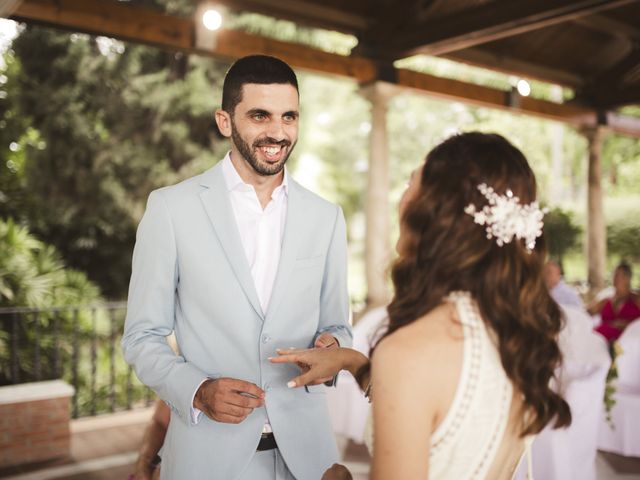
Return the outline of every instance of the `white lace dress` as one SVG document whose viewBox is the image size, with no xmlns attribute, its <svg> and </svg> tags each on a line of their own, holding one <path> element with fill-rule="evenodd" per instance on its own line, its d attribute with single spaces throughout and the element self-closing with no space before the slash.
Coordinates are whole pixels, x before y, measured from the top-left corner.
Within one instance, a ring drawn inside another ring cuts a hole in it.
<svg viewBox="0 0 640 480">
<path fill-rule="evenodd" d="M 453 402 L 445 417 L 432 436 L 429 457 L 429 478 L 435 480 L 480 480 L 485 478 L 497 454 L 508 423 L 513 392 L 511 383 L 503 369 L 497 348 L 488 331 L 470 294 L 463 292 L 454 292 L 447 299 L 456 305 L 459 319 L 463 327 L 464 338 L 462 371 Z M 372 451 L 372 418 L 370 415 L 365 436 L 367 445 Z M 525 449 L 528 453 L 533 437 L 525 439 Z"/>
</svg>

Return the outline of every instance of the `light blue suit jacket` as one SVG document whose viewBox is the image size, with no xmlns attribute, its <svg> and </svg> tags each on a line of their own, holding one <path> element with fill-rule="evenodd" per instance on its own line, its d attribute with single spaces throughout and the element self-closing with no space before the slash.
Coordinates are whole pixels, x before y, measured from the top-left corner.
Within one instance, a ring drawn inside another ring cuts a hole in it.
<svg viewBox="0 0 640 480">
<path fill-rule="evenodd" d="M 185 480 L 221 479 L 232 480 L 239 477 L 255 452 L 267 414 L 281 453 L 291 471 L 298 480 L 318 480 L 338 456 L 327 410 L 325 386 L 290 389 L 285 384 L 299 372 L 295 366 L 271 364 L 268 359 L 280 347 L 308 348 L 321 332 L 331 332 L 343 346 L 351 345 L 351 331 L 348 324 L 347 263 L 345 222 L 340 208 L 325 201 L 293 181 L 289 181 L 287 214 L 280 261 L 267 313 L 262 312 L 235 220 L 220 163 L 203 174 L 151 193 L 144 216 L 139 226 L 134 252 L 126 321 L 122 345 L 126 361 L 133 366 L 141 381 L 156 391 L 173 411 L 162 454 L 162 478 Z M 205 377 L 231 377 L 255 383 L 266 391 L 266 407 L 255 410 L 239 425 L 215 422 L 203 415 L 196 425 L 191 418 L 192 395 Z M 176 357 L 164 338 L 175 330 L 181 355 Z"/>
</svg>

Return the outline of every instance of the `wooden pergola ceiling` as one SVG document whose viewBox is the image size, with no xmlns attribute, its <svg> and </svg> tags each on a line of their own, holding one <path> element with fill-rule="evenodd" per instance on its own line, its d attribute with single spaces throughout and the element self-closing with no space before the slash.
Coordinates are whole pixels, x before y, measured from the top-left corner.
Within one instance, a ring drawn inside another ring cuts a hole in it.
<svg viewBox="0 0 640 480">
<path fill-rule="evenodd" d="M 170 16 L 138 5 L 135 1 L 96 0 L 23 0 L 11 18 L 157 46 L 163 48 L 226 58 L 235 58 L 253 53 L 275 54 L 298 68 L 350 77 L 362 83 L 382 80 L 433 95 L 485 106 L 511 110 L 586 127 L 605 124 L 614 131 L 640 137 L 640 119 L 622 116 L 613 111 L 621 106 L 640 103 L 640 0 L 348 0 L 220 0 L 216 2 L 236 11 L 251 11 L 293 21 L 299 24 L 354 34 L 360 41 L 350 56 L 331 54 L 307 46 L 275 40 L 234 30 L 219 30 L 212 48 L 198 49 L 195 43 L 196 27 L 194 18 Z M 571 87 L 577 93 L 573 100 L 560 104 L 527 97 L 517 99 L 509 92 L 396 68 L 392 61 L 417 53 L 427 53 L 488 68 Z"/>
</svg>

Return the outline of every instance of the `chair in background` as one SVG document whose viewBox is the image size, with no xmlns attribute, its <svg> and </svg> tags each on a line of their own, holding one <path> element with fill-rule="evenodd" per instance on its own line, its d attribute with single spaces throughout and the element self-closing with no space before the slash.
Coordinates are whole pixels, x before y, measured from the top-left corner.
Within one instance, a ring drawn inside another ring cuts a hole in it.
<svg viewBox="0 0 640 480">
<path fill-rule="evenodd" d="M 618 375 L 614 397 L 616 402 L 611 412 L 612 426 L 603 419 L 600 426 L 598 445 L 599 449 L 625 456 L 640 457 L 640 318 L 629 324 L 618 340 L 622 352 L 616 359 Z"/>
<path fill-rule="evenodd" d="M 606 377 L 611 362 L 606 341 L 599 335 L 593 332 L 591 319 L 587 313 L 579 309 L 562 307 L 567 322 L 559 338 L 560 348 L 563 354 L 564 362 L 559 374 L 560 390 L 572 409 L 572 423 L 570 427 L 556 430 L 549 425 L 537 436 L 532 448 L 533 477 L 537 479 L 552 480 L 595 480 L 598 433 L 603 410 L 603 401 Z M 515 478 L 526 479 L 526 465 L 521 465 Z"/>
<path fill-rule="evenodd" d="M 339 374 L 337 387 L 328 391 L 328 404 L 334 432 L 359 444 L 364 444 L 364 430 L 370 406 L 354 378 L 347 372 L 343 371 Z M 387 318 L 386 307 L 379 307 L 367 312 L 356 324 L 353 329 L 353 348 L 368 356 L 372 347 L 381 335 Z"/>
</svg>

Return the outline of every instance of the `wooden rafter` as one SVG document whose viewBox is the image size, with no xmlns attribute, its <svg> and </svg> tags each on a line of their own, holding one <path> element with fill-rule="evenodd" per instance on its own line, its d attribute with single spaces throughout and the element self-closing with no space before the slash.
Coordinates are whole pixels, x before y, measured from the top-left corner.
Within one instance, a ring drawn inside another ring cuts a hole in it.
<svg viewBox="0 0 640 480">
<path fill-rule="evenodd" d="M 637 21 L 635 25 L 626 23 L 601 15 L 591 15 L 575 19 L 575 23 L 607 34 L 611 34 L 623 36 L 631 39 L 635 41 L 640 41 L 640 26 Z"/>
<path fill-rule="evenodd" d="M 153 11 L 109 0 L 23 0 L 13 16 L 16 20 L 39 23 L 75 31 L 107 36 L 184 52 L 228 59 L 259 53 L 278 56 L 296 68 L 352 78 L 361 83 L 371 82 L 380 79 L 380 73 L 374 61 L 363 57 L 335 55 L 302 45 L 279 41 L 238 31 L 226 30 L 219 31 L 214 45 L 206 49 L 196 49 L 195 44 L 195 28 L 193 20 L 159 14 Z M 506 91 L 396 68 L 388 77 L 396 85 L 429 95 L 556 120 L 582 126 L 592 126 L 597 123 L 596 112 L 592 109 L 576 105 L 559 104 L 531 98 L 517 98 L 515 103 Z M 624 133 L 640 137 L 640 120 L 616 117 L 616 123 L 609 126 L 615 130 L 622 124 Z"/>
<path fill-rule="evenodd" d="M 585 88 L 577 93 L 576 102 L 584 103 L 598 107 L 604 106 L 609 107 L 616 107 L 631 103 L 640 103 L 640 88 L 634 85 L 633 79 L 640 78 L 640 46 L 631 50 L 625 57 L 608 69 L 586 83 Z M 631 77 L 631 82 L 626 81 Z"/>
<path fill-rule="evenodd" d="M 481 47 L 475 47 L 454 52 L 444 55 L 444 57 L 455 61 L 466 63 L 472 65 L 526 78 L 536 79 L 574 88 L 581 86 L 585 79 L 569 71 L 556 68 L 548 67 L 512 56 L 494 53 Z"/>
<path fill-rule="evenodd" d="M 292 21 L 303 25 L 333 30 L 354 34 L 367 29 L 373 24 L 374 20 L 360 13 L 351 13 L 342 9 L 303 0 L 280 0 L 276 2 L 265 0 L 215 0 L 215 2 L 237 11 L 249 11 Z"/>
<path fill-rule="evenodd" d="M 597 122 L 596 113 L 591 109 L 576 105 L 561 104 L 529 97 L 521 97 L 516 94 L 488 87 L 416 72 L 404 69 L 399 69 L 397 75 L 397 85 L 442 98 L 469 103 L 481 106 L 519 112 L 547 119 L 565 122 L 579 126 L 584 125 L 595 126 Z"/>
<path fill-rule="evenodd" d="M 506 0 L 499 1 L 477 7 L 460 14 L 428 21 L 420 24 L 398 36 L 388 46 L 389 53 L 398 58 L 419 54 L 440 55 L 546 27 L 629 4 L 638 2 L 638 0 L 526 0 L 519 1 Z"/>
</svg>

